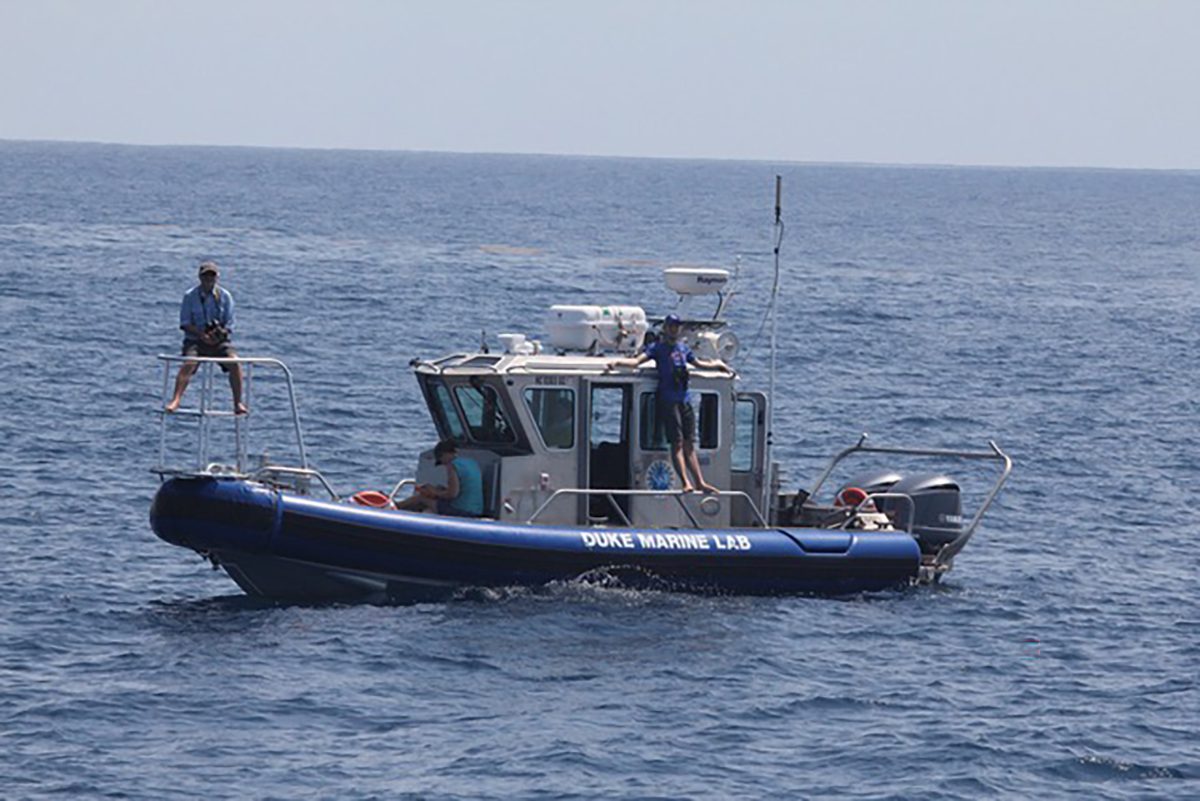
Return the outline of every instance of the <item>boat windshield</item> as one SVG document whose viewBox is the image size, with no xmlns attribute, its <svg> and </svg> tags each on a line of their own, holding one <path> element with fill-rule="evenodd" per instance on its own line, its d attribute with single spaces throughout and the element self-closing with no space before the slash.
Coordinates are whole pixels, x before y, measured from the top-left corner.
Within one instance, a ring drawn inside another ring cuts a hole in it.
<svg viewBox="0 0 1200 801">
<path fill-rule="evenodd" d="M 418 381 L 440 437 L 452 439 L 460 443 L 477 445 L 499 454 L 521 454 L 530 452 L 528 439 L 514 417 L 515 412 L 504 395 L 504 386 L 494 386 L 492 382 L 500 383 L 498 379 L 473 376 L 460 378 L 456 376 L 448 381 L 441 376 L 418 375 Z"/>
<path fill-rule="evenodd" d="M 454 388 L 454 394 L 463 413 L 471 439 L 482 444 L 512 444 L 516 442 L 516 434 L 505 414 L 498 394 L 495 389 L 487 385 L 459 385 Z"/>
<path fill-rule="evenodd" d="M 452 400 L 449 390 L 445 384 L 439 381 L 429 383 L 427 396 L 429 400 L 429 405 L 437 423 L 443 434 L 457 441 L 465 440 L 465 429 Z"/>
</svg>

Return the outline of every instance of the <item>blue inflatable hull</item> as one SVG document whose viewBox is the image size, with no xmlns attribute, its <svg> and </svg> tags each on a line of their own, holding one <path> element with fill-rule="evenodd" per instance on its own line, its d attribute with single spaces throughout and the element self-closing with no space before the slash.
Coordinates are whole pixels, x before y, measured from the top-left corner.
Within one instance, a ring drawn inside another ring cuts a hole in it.
<svg viewBox="0 0 1200 801">
<path fill-rule="evenodd" d="M 161 484 L 150 511 L 151 527 L 162 540 L 198 551 L 222 566 L 247 594 L 281 600 L 314 601 L 374 598 L 405 600 L 447 597 L 464 588 L 534 586 L 595 576 L 616 579 L 623 585 L 705 593 L 842 595 L 906 585 L 918 577 L 920 547 L 910 535 L 896 532 L 852 532 L 806 529 L 733 529 L 723 530 L 601 529 L 537 526 L 390 511 L 309 499 L 238 479 L 176 478 Z"/>
</svg>

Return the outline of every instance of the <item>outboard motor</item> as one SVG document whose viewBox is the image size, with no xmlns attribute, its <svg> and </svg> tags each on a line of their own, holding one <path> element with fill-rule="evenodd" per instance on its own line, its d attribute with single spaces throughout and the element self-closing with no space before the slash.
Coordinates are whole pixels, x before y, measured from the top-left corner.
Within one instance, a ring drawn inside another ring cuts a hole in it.
<svg viewBox="0 0 1200 801">
<path fill-rule="evenodd" d="M 912 498 L 912 506 L 902 499 L 882 499 L 878 504 L 882 511 L 892 513 L 897 528 L 908 530 L 910 510 L 915 512 L 912 528 L 924 553 L 933 553 L 959 536 L 963 528 L 961 490 L 957 482 L 947 476 L 939 474 L 920 474 L 903 478 L 892 485 L 887 491 L 905 494 Z"/>
<path fill-rule="evenodd" d="M 843 490 L 850 487 L 857 487 L 865 491 L 868 495 L 874 493 L 889 492 L 895 484 L 901 480 L 902 476 L 894 471 L 877 471 L 859 474 L 853 477 L 840 488 L 834 497 L 840 497 Z"/>
</svg>

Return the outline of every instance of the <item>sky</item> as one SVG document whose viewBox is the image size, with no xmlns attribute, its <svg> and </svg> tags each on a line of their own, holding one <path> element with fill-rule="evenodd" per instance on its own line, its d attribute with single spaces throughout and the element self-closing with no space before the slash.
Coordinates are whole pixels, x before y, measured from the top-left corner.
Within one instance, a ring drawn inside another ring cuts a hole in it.
<svg viewBox="0 0 1200 801">
<path fill-rule="evenodd" d="M 1200 0 L 106 0 L 0 0 L 0 139 L 735 159 L 802 162 L 1200 169 Z"/>
</svg>

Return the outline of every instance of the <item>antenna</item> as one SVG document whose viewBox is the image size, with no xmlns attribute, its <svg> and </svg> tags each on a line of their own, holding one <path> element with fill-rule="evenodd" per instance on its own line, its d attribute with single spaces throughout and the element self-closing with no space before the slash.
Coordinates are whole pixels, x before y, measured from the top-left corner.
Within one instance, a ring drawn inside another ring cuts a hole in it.
<svg viewBox="0 0 1200 801">
<path fill-rule="evenodd" d="M 775 221 L 777 226 L 781 226 L 781 176 L 777 175 L 776 180 L 775 207 Z M 775 251 L 778 256 L 779 243 L 777 242 Z"/>
<path fill-rule="evenodd" d="M 775 186 L 775 215 L 774 278 L 769 308 L 770 330 L 770 355 L 766 431 L 766 468 L 767 474 L 764 478 L 764 507 L 769 509 L 770 493 L 774 490 L 771 486 L 771 456 L 773 445 L 774 390 L 775 386 L 777 347 L 776 324 L 777 300 L 780 287 L 780 252 L 784 231 L 784 226 L 781 215 L 781 193 L 782 179 L 780 175 L 776 175 Z"/>
</svg>

